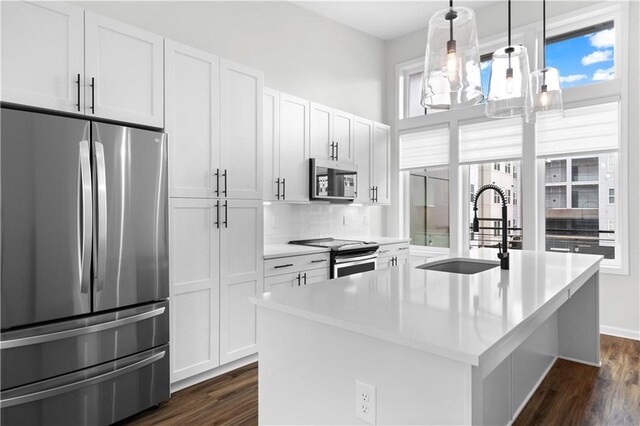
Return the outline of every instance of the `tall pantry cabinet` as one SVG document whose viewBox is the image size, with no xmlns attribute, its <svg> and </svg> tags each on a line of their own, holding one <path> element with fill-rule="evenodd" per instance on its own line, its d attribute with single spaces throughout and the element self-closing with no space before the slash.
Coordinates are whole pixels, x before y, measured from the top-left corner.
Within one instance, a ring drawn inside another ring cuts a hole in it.
<svg viewBox="0 0 640 426">
<path fill-rule="evenodd" d="M 263 207 L 262 202 L 262 162 L 263 76 L 261 72 L 173 41 L 165 40 L 166 131 L 169 139 L 169 168 L 172 328 L 172 382 L 179 381 L 256 352 L 256 309 L 249 302 L 249 297 L 262 292 Z"/>
</svg>

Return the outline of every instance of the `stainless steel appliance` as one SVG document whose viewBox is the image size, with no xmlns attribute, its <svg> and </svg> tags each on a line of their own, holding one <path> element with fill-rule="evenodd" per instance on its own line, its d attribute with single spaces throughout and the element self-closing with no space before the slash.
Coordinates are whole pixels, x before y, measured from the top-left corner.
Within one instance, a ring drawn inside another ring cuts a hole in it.
<svg viewBox="0 0 640 426">
<path fill-rule="evenodd" d="M 357 196 L 357 166 L 353 164 L 341 162 L 316 159 L 309 159 L 310 165 L 310 199 L 316 199 L 338 201 L 353 201 Z"/>
<path fill-rule="evenodd" d="M 52 115 L 2 108 L 1 154 L 1 316 L 0 355 L 2 359 L 0 404 L 1 424 L 110 424 L 161 402 L 169 398 L 169 331 L 167 229 L 167 140 L 163 133 Z"/>
<path fill-rule="evenodd" d="M 330 250 L 330 278 L 335 278 L 368 271 L 375 270 L 377 263 L 377 251 L 379 247 L 378 243 L 353 240 L 343 240 L 331 238 L 314 239 L 291 241 L 290 244 L 329 248 Z"/>
</svg>

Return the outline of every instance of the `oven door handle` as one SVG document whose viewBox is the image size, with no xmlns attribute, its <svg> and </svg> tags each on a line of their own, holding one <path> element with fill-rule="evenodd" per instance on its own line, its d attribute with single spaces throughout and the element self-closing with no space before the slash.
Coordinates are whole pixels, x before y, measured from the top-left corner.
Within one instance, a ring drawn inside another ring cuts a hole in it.
<svg viewBox="0 0 640 426">
<path fill-rule="evenodd" d="M 357 262 L 377 259 L 377 254 L 374 253 L 373 255 L 367 254 L 369 255 L 359 256 L 347 257 L 342 259 L 338 258 L 334 259 L 334 263 L 337 264 L 342 265 L 347 264 L 353 262 Z"/>
</svg>

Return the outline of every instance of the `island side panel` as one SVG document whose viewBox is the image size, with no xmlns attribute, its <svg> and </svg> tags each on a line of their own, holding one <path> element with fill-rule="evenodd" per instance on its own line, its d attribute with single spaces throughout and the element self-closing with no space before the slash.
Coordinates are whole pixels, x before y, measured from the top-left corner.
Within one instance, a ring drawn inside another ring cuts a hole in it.
<svg viewBox="0 0 640 426">
<path fill-rule="evenodd" d="M 558 311 L 558 341 L 559 357 L 574 361 L 596 366 L 600 366 L 599 294 L 599 272 L 595 272 L 579 289 L 570 289 L 570 298 Z"/>
<path fill-rule="evenodd" d="M 366 424 L 356 417 L 356 401 L 355 382 L 360 381 L 376 387 L 376 424 L 471 424 L 471 366 L 458 362 L 339 328 L 265 308 L 258 307 L 259 370 L 259 424 Z"/>
</svg>

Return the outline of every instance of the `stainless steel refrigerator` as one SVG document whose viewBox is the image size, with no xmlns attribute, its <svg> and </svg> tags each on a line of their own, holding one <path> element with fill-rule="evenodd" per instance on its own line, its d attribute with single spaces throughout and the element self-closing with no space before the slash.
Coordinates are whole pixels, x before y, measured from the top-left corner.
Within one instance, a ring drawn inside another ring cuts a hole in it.
<svg viewBox="0 0 640 426">
<path fill-rule="evenodd" d="M 53 115 L 2 108 L 0 149 L 1 183 L 1 334 L 0 338 L 1 380 L 1 424 L 110 424 L 169 399 L 169 330 L 167 228 L 167 156 L 166 135 L 158 132 Z"/>
</svg>

